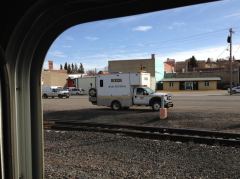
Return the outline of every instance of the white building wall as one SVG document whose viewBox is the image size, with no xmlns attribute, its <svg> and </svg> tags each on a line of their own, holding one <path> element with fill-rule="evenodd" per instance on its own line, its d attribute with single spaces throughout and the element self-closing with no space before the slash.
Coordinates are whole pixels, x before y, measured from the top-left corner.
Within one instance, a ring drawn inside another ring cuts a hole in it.
<svg viewBox="0 0 240 179">
<path fill-rule="evenodd" d="M 155 91 L 156 89 L 156 78 L 152 76 L 151 76 L 150 80 L 151 80 L 150 84 L 150 88 Z"/>
<path fill-rule="evenodd" d="M 76 78 L 76 86 L 77 88 L 81 88 L 85 90 L 85 94 L 88 94 L 89 89 L 91 88 L 95 88 L 96 82 L 96 77 L 94 76 L 90 76 L 92 77 L 88 77 Z"/>
</svg>

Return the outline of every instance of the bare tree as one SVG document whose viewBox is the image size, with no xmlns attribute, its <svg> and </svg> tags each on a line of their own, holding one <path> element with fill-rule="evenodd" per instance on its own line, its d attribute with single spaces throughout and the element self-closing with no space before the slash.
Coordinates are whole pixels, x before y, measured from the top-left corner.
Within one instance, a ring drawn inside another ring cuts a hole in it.
<svg viewBox="0 0 240 179">
<path fill-rule="evenodd" d="M 86 72 L 88 76 L 95 76 L 96 74 L 96 70 L 94 69 L 90 69 L 92 70 L 87 70 Z"/>
</svg>

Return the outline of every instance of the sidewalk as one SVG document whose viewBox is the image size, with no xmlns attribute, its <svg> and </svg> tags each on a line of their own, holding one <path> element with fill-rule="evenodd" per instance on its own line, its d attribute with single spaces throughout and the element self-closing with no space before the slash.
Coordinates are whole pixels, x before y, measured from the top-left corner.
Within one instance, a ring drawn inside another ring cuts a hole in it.
<svg viewBox="0 0 240 179">
<path fill-rule="evenodd" d="M 220 96 L 218 95 L 223 96 L 227 96 L 230 94 L 226 91 L 228 90 L 209 90 L 205 91 L 207 90 L 201 91 L 181 91 L 183 90 L 175 91 L 169 91 L 159 90 L 156 92 L 163 93 L 168 93 L 173 95 L 174 96 L 211 96 L 213 95 Z M 239 94 L 234 94 L 234 96 L 237 95 L 239 96 Z"/>
</svg>

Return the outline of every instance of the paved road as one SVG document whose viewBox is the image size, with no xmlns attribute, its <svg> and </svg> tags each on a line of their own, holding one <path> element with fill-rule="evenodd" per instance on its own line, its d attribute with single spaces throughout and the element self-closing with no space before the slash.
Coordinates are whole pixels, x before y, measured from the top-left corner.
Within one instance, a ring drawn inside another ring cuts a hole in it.
<svg viewBox="0 0 240 179">
<path fill-rule="evenodd" d="M 216 111 L 223 112 L 223 111 L 230 112 L 239 112 L 240 114 L 240 96 L 215 96 L 211 95 L 213 96 L 174 96 L 173 100 L 174 100 L 175 107 L 174 109 L 178 110 L 189 111 L 196 110 L 207 111 L 211 110 L 211 112 L 218 112 Z"/>
<path fill-rule="evenodd" d="M 174 106 L 173 110 L 194 111 L 194 110 L 209 111 L 210 109 L 213 111 L 220 111 L 224 110 L 227 112 L 239 112 L 240 114 L 240 95 L 235 95 L 229 96 L 230 95 L 209 94 L 205 94 L 201 93 L 195 94 L 191 94 L 187 93 L 183 94 L 176 93 L 171 95 L 173 95 L 173 100 Z M 43 106 L 44 112 L 53 111 L 71 110 L 86 109 L 94 109 L 99 108 L 97 109 L 107 108 L 105 107 L 93 105 L 88 101 L 88 97 L 86 96 L 72 96 L 68 99 L 64 99 L 66 98 L 60 99 L 57 98 L 53 99 L 51 98 L 47 99 L 43 99 Z M 148 107 L 130 107 L 133 109 L 151 109 Z"/>
<path fill-rule="evenodd" d="M 179 95 L 173 94 L 174 107 L 169 110 L 168 115 L 168 119 L 160 121 L 158 112 L 152 112 L 151 107 L 131 107 L 129 110 L 113 111 L 107 107 L 101 107 L 93 105 L 88 102 L 88 96 L 72 96 L 68 99 L 43 99 L 44 119 L 47 120 L 75 120 L 89 122 L 128 124 L 134 124 L 150 126 L 157 126 L 155 125 L 170 127 L 197 128 L 212 130 L 236 131 L 240 131 L 240 95 L 236 95 L 230 96 L 226 94 L 210 93 L 203 92 L 196 95 L 187 93 Z"/>
</svg>

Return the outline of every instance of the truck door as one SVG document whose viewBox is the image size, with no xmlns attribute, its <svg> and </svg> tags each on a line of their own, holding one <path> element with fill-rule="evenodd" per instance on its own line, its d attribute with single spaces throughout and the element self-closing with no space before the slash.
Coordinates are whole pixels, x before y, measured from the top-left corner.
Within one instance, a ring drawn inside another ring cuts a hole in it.
<svg viewBox="0 0 240 179">
<path fill-rule="evenodd" d="M 139 105 L 147 105 L 148 103 L 148 101 L 146 95 L 146 91 L 142 88 L 135 88 L 134 92 L 134 96 L 133 100 L 134 104 Z"/>
<path fill-rule="evenodd" d="M 56 89 L 52 89 L 52 90 L 51 94 L 52 92 L 51 96 L 57 97 L 58 95 L 58 90 Z"/>
</svg>

